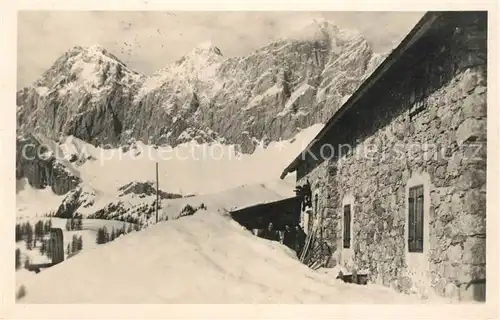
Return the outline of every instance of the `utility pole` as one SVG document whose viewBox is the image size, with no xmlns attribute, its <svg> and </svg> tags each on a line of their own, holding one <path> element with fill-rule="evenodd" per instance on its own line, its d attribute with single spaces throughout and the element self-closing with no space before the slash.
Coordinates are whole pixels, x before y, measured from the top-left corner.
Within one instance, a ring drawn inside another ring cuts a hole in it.
<svg viewBox="0 0 500 320">
<path fill-rule="evenodd" d="M 158 162 L 156 162 L 156 223 L 158 223 L 158 218 L 159 200 L 159 186 L 158 169 Z"/>
</svg>

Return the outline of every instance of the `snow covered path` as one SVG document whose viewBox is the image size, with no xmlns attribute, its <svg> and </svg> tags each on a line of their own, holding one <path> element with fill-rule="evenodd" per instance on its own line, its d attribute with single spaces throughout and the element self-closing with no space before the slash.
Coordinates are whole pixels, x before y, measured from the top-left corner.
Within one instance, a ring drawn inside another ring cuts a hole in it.
<svg viewBox="0 0 500 320">
<path fill-rule="evenodd" d="M 18 281 L 17 285 L 25 284 L 27 295 L 19 302 L 34 303 L 398 303 L 422 302 L 414 298 L 397 293 L 388 288 L 373 285 L 361 286 L 343 283 L 329 275 L 311 270 L 294 258 L 294 253 L 279 244 L 255 237 L 229 218 L 215 213 L 201 211 L 193 216 L 158 224 L 144 230 L 129 234 L 114 241 L 78 255 L 58 265 Z"/>
</svg>

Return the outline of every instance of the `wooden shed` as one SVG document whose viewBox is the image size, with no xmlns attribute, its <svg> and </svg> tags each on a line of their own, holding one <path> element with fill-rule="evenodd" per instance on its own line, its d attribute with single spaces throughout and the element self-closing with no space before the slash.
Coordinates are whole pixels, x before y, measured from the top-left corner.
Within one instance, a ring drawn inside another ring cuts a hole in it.
<svg viewBox="0 0 500 320">
<path fill-rule="evenodd" d="M 293 197 L 267 203 L 263 203 L 247 207 L 234 210 L 230 212 L 233 219 L 243 226 L 250 230 L 266 228 L 271 221 L 273 224 L 275 229 L 279 230 L 283 230 L 286 224 L 293 225 L 299 224 L 300 220 L 300 197 Z"/>
</svg>

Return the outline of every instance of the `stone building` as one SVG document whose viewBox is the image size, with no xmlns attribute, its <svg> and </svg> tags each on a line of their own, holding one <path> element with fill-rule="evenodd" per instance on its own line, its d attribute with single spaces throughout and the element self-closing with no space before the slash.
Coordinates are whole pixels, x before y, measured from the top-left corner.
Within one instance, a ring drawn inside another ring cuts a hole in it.
<svg viewBox="0 0 500 320">
<path fill-rule="evenodd" d="M 312 218 L 307 231 L 312 240 L 306 260 L 323 260 L 330 266 L 339 264 L 350 270 L 368 270 L 370 281 L 392 287 L 400 291 L 418 293 L 424 296 L 438 295 L 458 300 L 485 300 L 486 257 L 486 166 L 487 12 L 427 12 L 403 40 L 326 124 L 317 136 L 283 172 L 282 177 L 296 170 L 298 186 L 310 183 L 312 192 Z M 330 250 L 317 250 L 326 245 Z"/>
</svg>

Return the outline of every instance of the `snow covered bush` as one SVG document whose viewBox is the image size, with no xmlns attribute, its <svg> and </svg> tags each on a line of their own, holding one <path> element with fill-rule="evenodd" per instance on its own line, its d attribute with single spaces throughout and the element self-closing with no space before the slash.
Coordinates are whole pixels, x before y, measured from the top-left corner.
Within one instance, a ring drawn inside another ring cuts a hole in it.
<svg viewBox="0 0 500 320">
<path fill-rule="evenodd" d="M 190 216 L 194 214 L 197 210 L 198 209 L 193 208 L 191 205 L 187 204 L 182 210 L 179 216 L 180 217 Z"/>
</svg>

